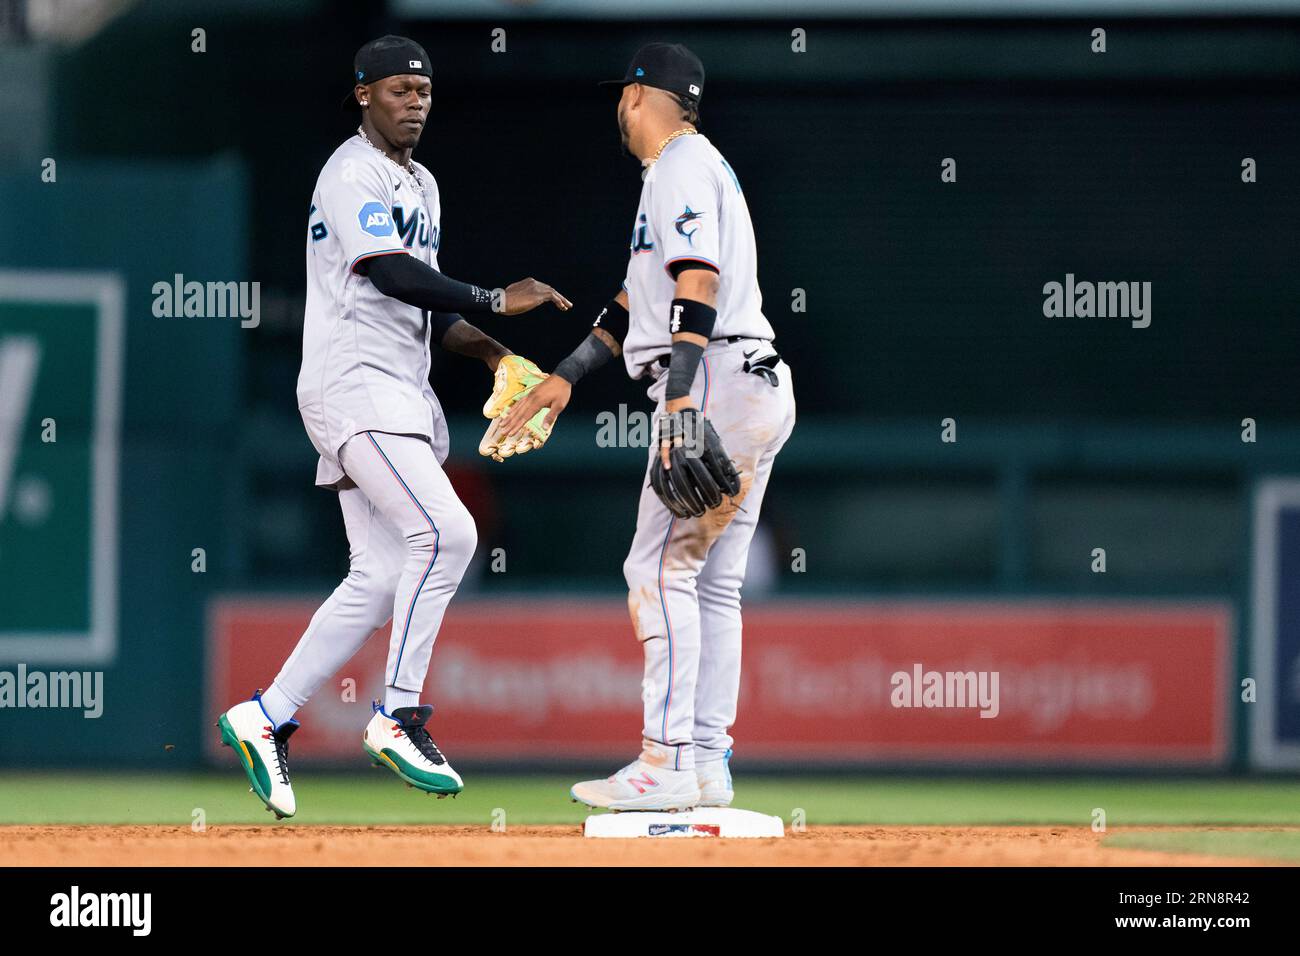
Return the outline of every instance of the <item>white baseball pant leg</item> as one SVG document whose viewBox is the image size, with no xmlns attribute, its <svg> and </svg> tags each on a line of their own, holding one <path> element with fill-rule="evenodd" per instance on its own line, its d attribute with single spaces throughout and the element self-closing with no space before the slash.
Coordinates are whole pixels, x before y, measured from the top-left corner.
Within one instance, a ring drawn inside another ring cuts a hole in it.
<svg viewBox="0 0 1300 956">
<path fill-rule="evenodd" d="M 427 440 L 419 437 L 365 431 L 348 440 L 338 457 L 353 486 L 338 492 L 350 544 L 350 572 L 316 614 L 273 685 L 299 707 L 330 677 L 340 669 L 378 628 L 393 620 L 385 677 L 387 692 L 403 692 L 414 704 L 423 686 L 433 646 L 446 608 L 475 552 L 477 536 L 473 519 L 456 495 Z"/>
<path fill-rule="evenodd" d="M 741 474 L 741 495 L 699 518 L 679 519 L 670 513 L 646 482 L 640 498 L 636 533 L 623 570 L 629 587 L 629 611 L 645 656 L 642 696 L 644 708 L 642 760 L 682 771 L 695 767 L 697 732 L 704 746 L 698 757 L 719 760 L 732 743 L 727 733 L 735 718 L 740 662 L 740 589 L 747 557 L 773 461 L 793 428 L 795 412 L 790 372 L 783 362 L 777 365 L 778 387 L 743 369 L 742 349 L 755 345 L 751 340 L 708 348 L 691 391 L 697 406 L 712 424 Z M 652 446 L 650 460 L 659 452 Z M 662 396 L 663 377 L 657 385 Z"/>
<path fill-rule="evenodd" d="M 734 741 L 729 732 L 736 719 L 740 682 L 742 651 L 741 587 L 745 576 L 750 548 L 767 485 L 779 446 L 768 448 L 759 459 L 754 480 L 743 503 L 744 511 L 738 513 L 713 546 L 703 567 L 696 578 L 702 636 L 695 695 L 693 739 L 696 767 L 724 760 Z"/>
</svg>

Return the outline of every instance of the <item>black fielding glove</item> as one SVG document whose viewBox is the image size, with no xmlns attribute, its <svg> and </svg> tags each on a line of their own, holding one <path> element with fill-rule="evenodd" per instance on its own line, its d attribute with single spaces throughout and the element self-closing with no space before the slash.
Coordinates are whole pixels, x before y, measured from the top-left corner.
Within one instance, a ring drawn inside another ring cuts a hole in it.
<svg viewBox="0 0 1300 956">
<path fill-rule="evenodd" d="M 695 409 L 687 409 L 672 413 L 660 413 L 657 419 L 657 444 L 671 442 L 669 457 L 672 468 L 664 469 L 660 456 L 656 455 L 650 465 L 649 476 L 652 489 L 669 510 L 679 518 L 700 517 L 707 511 L 720 505 L 724 496 L 736 496 L 740 490 L 740 477 L 712 424 Z"/>
</svg>

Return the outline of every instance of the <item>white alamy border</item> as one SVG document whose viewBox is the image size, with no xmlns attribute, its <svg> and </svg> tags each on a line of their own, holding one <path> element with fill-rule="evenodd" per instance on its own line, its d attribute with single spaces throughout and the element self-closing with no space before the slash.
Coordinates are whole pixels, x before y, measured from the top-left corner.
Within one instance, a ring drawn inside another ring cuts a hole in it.
<svg viewBox="0 0 1300 956">
<path fill-rule="evenodd" d="M 92 464 L 92 539 L 88 572 L 90 583 L 90 631 L 56 632 L 0 631 L 0 659 L 37 663 L 110 664 L 116 656 L 118 631 L 118 477 L 124 347 L 125 287 L 121 277 L 114 273 L 25 270 L 0 270 L 0 301 L 33 303 L 89 304 L 98 306 L 96 392 Z"/>
<path fill-rule="evenodd" d="M 1275 705 L 1282 688 L 1282 678 L 1277 672 L 1277 631 L 1276 606 L 1279 584 L 1277 555 L 1278 519 L 1283 510 L 1300 509 L 1300 478 L 1268 478 L 1260 481 L 1255 487 L 1253 529 L 1253 582 L 1251 628 L 1251 672 L 1256 676 L 1257 700 L 1252 706 L 1251 763 L 1257 767 L 1279 769 L 1300 769 L 1300 744 L 1281 743 L 1276 738 L 1277 725 Z"/>
</svg>

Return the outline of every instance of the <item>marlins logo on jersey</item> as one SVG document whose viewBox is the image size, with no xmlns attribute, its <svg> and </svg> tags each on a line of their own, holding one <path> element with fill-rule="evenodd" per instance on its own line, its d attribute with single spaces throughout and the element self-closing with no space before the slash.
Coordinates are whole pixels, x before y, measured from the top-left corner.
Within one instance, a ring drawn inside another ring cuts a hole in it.
<svg viewBox="0 0 1300 956">
<path fill-rule="evenodd" d="M 689 205 L 675 220 L 675 227 L 678 234 L 686 238 L 693 247 L 693 238 L 699 226 L 690 225 L 703 217 L 703 213 L 692 210 Z"/>
</svg>

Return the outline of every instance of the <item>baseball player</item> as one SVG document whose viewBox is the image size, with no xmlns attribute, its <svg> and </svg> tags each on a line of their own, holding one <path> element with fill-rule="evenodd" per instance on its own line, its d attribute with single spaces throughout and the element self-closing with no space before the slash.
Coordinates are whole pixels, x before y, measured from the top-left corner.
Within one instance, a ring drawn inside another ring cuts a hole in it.
<svg viewBox="0 0 1300 956">
<path fill-rule="evenodd" d="M 642 750 L 638 758 L 608 778 L 575 784 L 570 796 L 590 806 L 618 810 L 678 810 L 698 806 L 729 806 L 733 796 L 729 767 L 741 662 L 740 591 L 750 544 L 773 463 L 795 424 L 795 408 L 790 371 L 773 348 L 774 330 L 762 312 L 752 223 L 739 179 L 719 151 L 696 129 L 705 73 L 699 59 L 683 46 L 655 43 L 638 50 L 622 80 L 608 82 L 621 88 L 617 117 L 624 146 L 642 161 L 644 183 L 633 229 L 624 288 L 603 308 L 586 339 L 507 413 L 500 430 L 511 435 L 547 406 L 547 425 L 562 411 L 581 376 L 621 354 L 631 377 L 651 379 L 648 394 L 657 404 L 656 425 L 633 543 L 624 566 L 632 624 L 644 651 Z"/>
<path fill-rule="evenodd" d="M 362 113 L 357 133 L 340 145 L 322 169 L 312 198 L 306 240 L 307 285 L 302 364 L 296 392 L 302 420 L 319 457 L 316 484 L 337 491 L 350 546 L 350 572 L 316 614 L 268 690 L 226 711 L 217 721 L 223 739 L 238 755 L 254 791 L 279 818 L 293 816 L 296 806 L 287 768 L 288 739 L 299 726 L 293 713 L 389 619 L 393 621 L 382 700 L 363 732 L 363 747 L 372 760 L 418 789 L 441 795 L 458 793 L 464 784 L 426 730 L 432 707 L 419 700 L 439 624 L 476 547 L 476 526 L 441 469 L 450 445 L 443 413 L 429 382 L 430 344 L 484 361 L 505 387 L 537 370 L 462 318 L 458 312 L 496 310 L 513 316 L 548 302 L 567 310 L 571 303 L 548 285 L 526 278 L 497 294 L 439 272 L 440 208 L 438 187 L 428 168 L 410 159 L 429 114 L 432 72 L 427 52 L 409 39 L 387 35 L 360 48 L 354 60 L 354 87 L 345 102 Z"/>
</svg>

